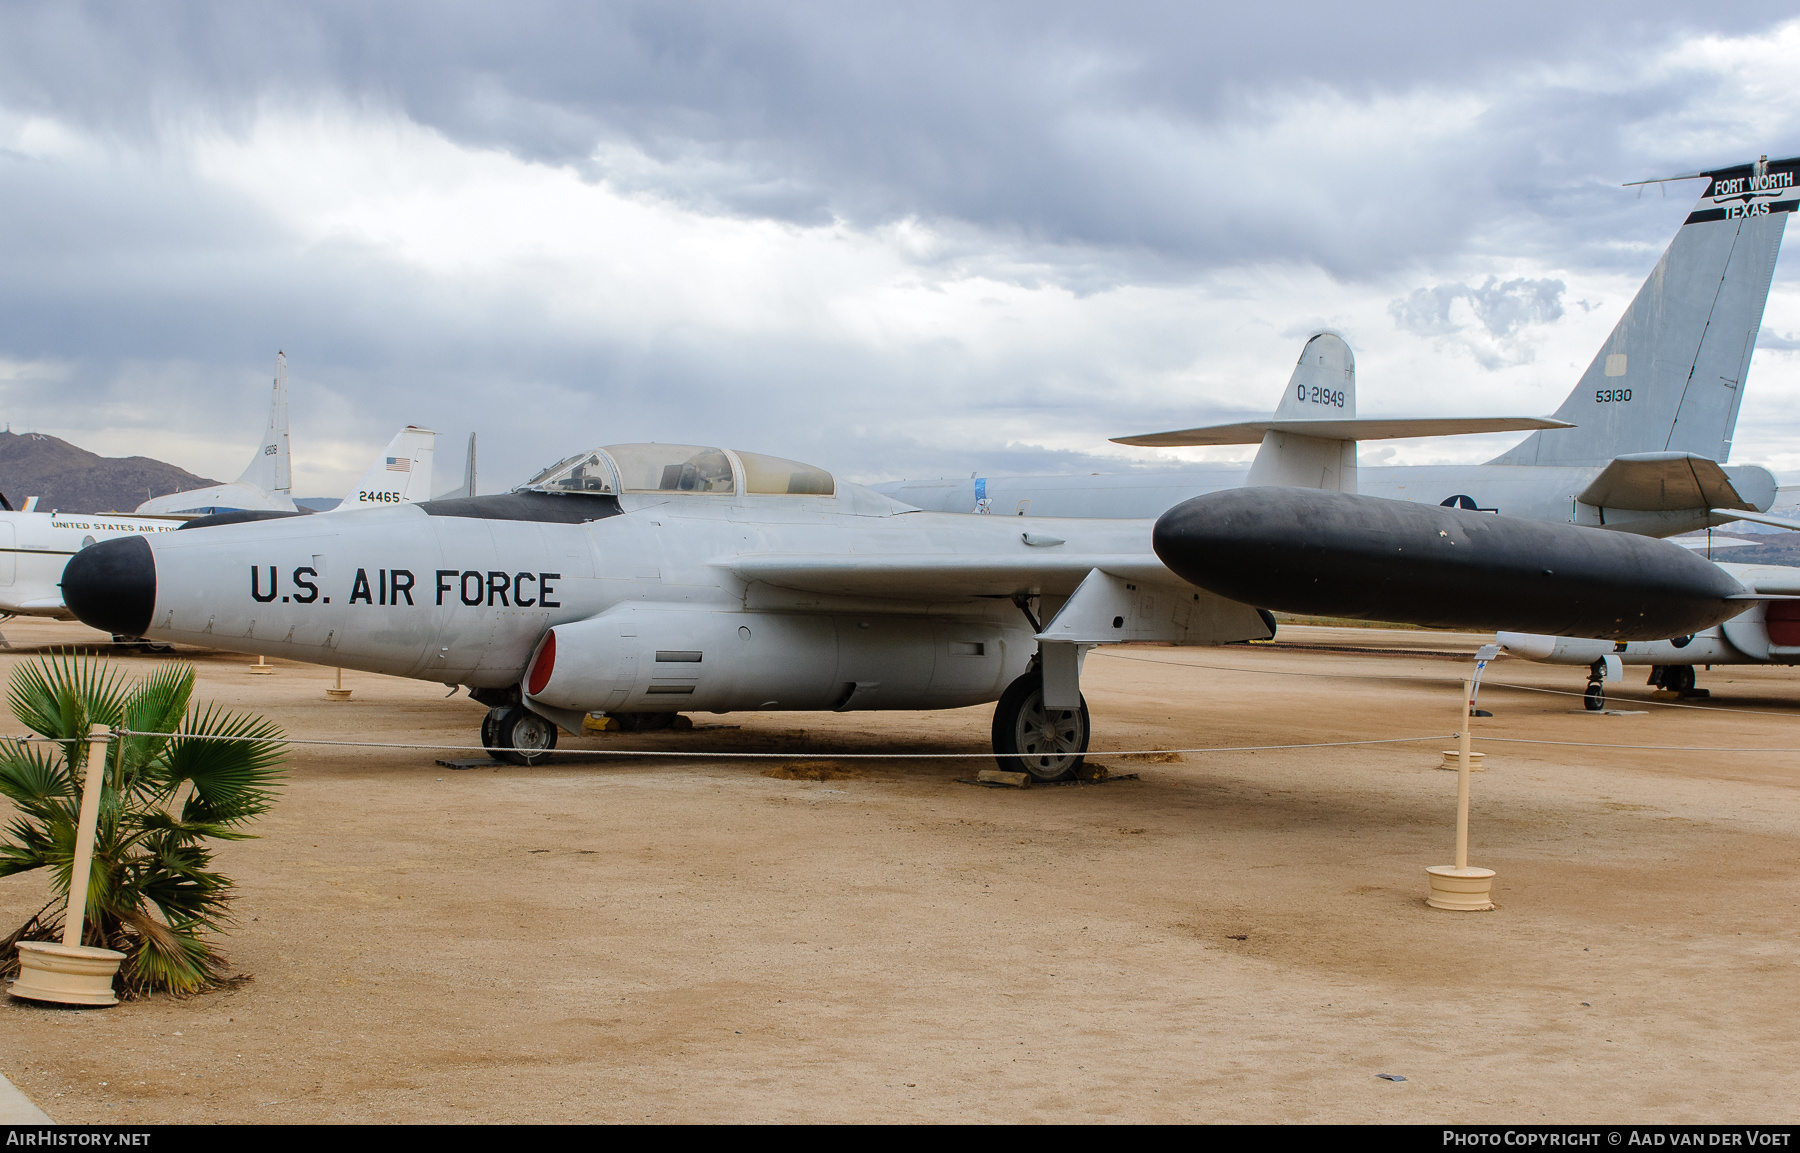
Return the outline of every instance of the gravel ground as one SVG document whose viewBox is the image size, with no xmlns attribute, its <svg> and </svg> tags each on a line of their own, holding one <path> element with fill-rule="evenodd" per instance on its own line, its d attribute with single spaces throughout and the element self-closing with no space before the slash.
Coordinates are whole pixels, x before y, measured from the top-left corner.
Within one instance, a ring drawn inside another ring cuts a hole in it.
<svg viewBox="0 0 1800 1153">
<path fill-rule="evenodd" d="M 1701 672 L 1717 712 L 1660 707 L 1636 684 L 1615 695 L 1625 717 L 1584 714 L 1577 696 L 1522 692 L 1502 683 L 1580 692 L 1581 671 L 1500 661 L 1475 732 L 1490 769 L 1475 777 L 1472 862 L 1498 870 L 1495 912 L 1459 915 L 1426 908 L 1424 868 L 1452 857 L 1455 775 L 1435 769 L 1450 742 L 1094 760 L 1138 779 L 1017 791 L 964 785 L 981 761 L 838 761 L 832 752 L 981 752 L 991 712 L 703 715 L 692 733 L 590 735 L 565 748 L 793 752 L 795 762 L 593 757 L 559 767 L 443 769 L 429 751 L 296 749 L 285 796 L 254 840 L 224 847 L 221 865 L 240 882 L 240 925 L 224 946 L 244 984 L 190 1000 L 156 998 L 99 1011 L 0 1003 L 0 1072 L 62 1122 L 1049 1121 L 1793 1121 L 1800 1089 L 1796 931 L 1800 926 L 1800 754 L 1671 751 L 1501 743 L 1496 739 L 1800 749 L 1800 673 L 1761 668 Z M 1099 650 L 1086 667 L 1097 749 L 1185 748 L 1443 735 L 1454 729 L 1459 660 L 1478 636 L 1283 627 L 1283 645 Z M 283 663 L 271 678 L 245 675 L 247 658 L 192 651 L 203 697 L 266 713 L 299 737 L 473 744 L 480 707 L 437 686 L 350 672 L 351 703 L 325 701 L 331 671 Z M 0 922 L 11 928 L 45 900 L 42 878 L 0 879 Z M 105 639 L 77 625 L 6 622 L 12 645 Z"/>
</svg>

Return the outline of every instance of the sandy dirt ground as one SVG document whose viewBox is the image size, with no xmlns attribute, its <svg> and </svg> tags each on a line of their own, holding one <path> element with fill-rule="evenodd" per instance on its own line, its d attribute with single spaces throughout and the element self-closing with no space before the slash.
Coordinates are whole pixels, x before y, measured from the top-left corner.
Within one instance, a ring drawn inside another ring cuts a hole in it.
<svg viewBox="0 0 1800 1153">
<path fill-rule="evenodd" d="M 795 752 L 799 762 L 594 758 L 554 767 L 447 770 L 417 751 L 296 749 L 284 798 L 253 840 L 224 847 L 221 865 L 241 883 L 240 926 L 224 946 L 244 985 L 184 1001 L 161 997 L 98 1011 L 0 1003 L 0 1070 L 60 1122 L 1132 1121 L 1794 1121 L 1800 1096 L 1800 751 L 1643 751 L 1604 744 L 1800 750 L 1800 671 L 1761 668 L 1702 671 L 1713 711 L 1653 705 L 1638 673 L 1614 699 L 1627 716 L 1587 715 L 1576 698 L 1500 687 L 1581 688 L 1582 672 L 1504 661 L 1494 666 L 1475 731 L 1490 768 L 1475 778 L 1472 862 L 1498 870 L 1496 912 L 1451 914 L 1427 908 L 1425 867 L 1452 859 L 1455 774 L 1436 769 L 1446 743 L 1094 759 L 1139 779 L 1012 791 L 960 785 L 983 761 L 835 761 L 829 753 L 983 751 L 991 711 L 700 716 L 694 733 L 591 735 L 563 747 Z M 1099 749 L 1214 747 L 1442 735 L 1454 729 L 1459 660 L 1480 638 L 1442 634 L 1284 628 L 1286 645 L 1099 650 L 1085 676 Z M 353 702 L 326 702 L 330 671 L 282 663 L 271 678 L 246 675 L 246 658 L 183 651 L 199 667 L 199 696 L 266 713 L 298 737 L 472 744 L 482 708 L 433 685 L 348 673 Z M 0 879 L 0 922 L 15 925 L 46 899 L 42 878 Z M 79 625 L 6 623 L 14 646 L 97 638 Z M 1586 745 L 1500 744 L 1500 737 Z"/>
</svg>

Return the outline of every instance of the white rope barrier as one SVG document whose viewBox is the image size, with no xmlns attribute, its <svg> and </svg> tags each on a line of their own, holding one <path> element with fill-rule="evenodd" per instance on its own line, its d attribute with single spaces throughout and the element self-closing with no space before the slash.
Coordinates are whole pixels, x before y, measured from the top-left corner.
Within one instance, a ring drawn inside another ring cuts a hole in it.
<svg viewBox="0 0 1800 1153">
<path fill-rule="evenodd" d="M 595 755 L 688 758 L 755 759 L 932 759 L 1005 759 L 1031 757 L 1034 753 L 998 754 L 993 752 L 897 753 L 857 753 L 821 751 L 783 752 L 732 752 L 673 750 L 623 750 L 586 748 L 542 750 L 538 755 Z M 258 737 L 150 732 L 113 728 L 114 735 L 273 743 L 304 746 L 348 747 L 491 753 L 485 746 L 338 741 L 277 737 Z M 1370 740 L 1247 746 L 1164 749 L 1088 751 L 1082 755 L 1090 757 L 1262 751 L 1361 746 L 1453 740 L 1456 734 Z M 23 736 L 4 739 L 19 743 L 65 743 L 87 739 Z"/>
</svg>

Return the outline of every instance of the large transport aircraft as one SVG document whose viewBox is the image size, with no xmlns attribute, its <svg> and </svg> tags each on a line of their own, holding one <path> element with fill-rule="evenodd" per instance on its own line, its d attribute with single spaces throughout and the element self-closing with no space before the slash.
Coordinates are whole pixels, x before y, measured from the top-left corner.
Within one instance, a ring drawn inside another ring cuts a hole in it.
<svg viewBox="0 0 1800 1153">
<path fill-rule="evenodd" d="M 269 420 L 259 447 L 243 473 L 235 482 L 153 498 L 137 506 L 136 514 L 153 515 L 197 516 L 244 510 L 299 511 L 292 498 L 292 479 L 285 353 L 278 352 L 272 388 Z"/>
<path fill-rule="evenodd" d="M 1340 337 L 1321 333 L 1308 341 L 1273 419 L 1116 438 L 1117 443 L 1144 446 L 1261 444 L 1254 466 L 1083 476 L 974 477 L 961 480 L 888 482 L 873 489 L 921 508 L 947 512 L 1100 517 L 1154 517 L 1189 497 L 1244 484 L 1296 485 L 1666 536 L 1740 519 L 1758 520 L 1777 496 L 1774 475 L 1757 465 L 1725 466 L 1787 216 L 1795 209 L 1800 158 L 1764 160 L 1672 179 L 1707 179 L 1698 202 L 1604 345 L 1550 422 L 1486 465 L 1356 466 L 1358 440 L 1505 430 L 1525 426 L 1503 420 L 1403 420 L 1356 417 L 1354 361 Z"/>
<path fill-rule="evenodd" d="M 31 616 L 65 620 L 75 619 L 64 603 L 60 585 L 66 565 L 74 554 L 97 543 L 125 536 L 166 533 L 200 524 L 229 523 L 236 520 L 306 515 L 297 511 L 265 510 L 236 510 L 204 516 L 148 516 L 137 513 L 78 514 L 14 511 L 0 496 L 0 501 L 0 602 L 0 617 Z M 426 499 L 432 485 L 434 432 L 410 426 L 397 433 L 337 508 L 344 509 L 412 503 Z M 121 634 L 120 640 L 137 634 Z"/>
<path fill-rule="evenodd" d="M 1016 519 L 921 512 L 804 464 L 748 452 L 678 444 L 624 444 L 588 451 L 555 464 L 515 492 L 358 510 L 339 515 L 266 518 L 100 542 L 71 559 L 61 584 L 69 608 L 88 625 L 120 633 L 465 686 L 488 709 L 481 742 L 503 760 L 532 764 L 597 711 L 634 728 L 656 727 L 682 711 L 936 709 L 995 702 L 992 745 L 1002 765 L 1049 781 L 1075 774 L 1089 745 L 1089 718 L 1078 684 L 1083 655 L 1094 645 L 1133 641 L 1214 644 L 1271 637 L 1274 620 L 1255 605 L 1206 592 L 1171 572 L 1207 550 L 1183 522 L 1113 519 Z M 1440 565 L 1481 561 L 1483 542 L 1529 571 L 1549 614 L 1473 613 L 1486 629 L 1533 620 L 1558 631 L 1628 640 L 1710 626 L 1739 610 L 1740 585 L 1669 542 L 1485 514 L 1373 502 L 1432 519 L 1399 527 L 1348 574 L 1379 587 L 1416 565 L 1396 544 Z M 1435 613 L 1457 589 L 1445 585 L 1408 598 L 1404 612 Z M 1351 503 L 1371 498 L 1266 487 L 1242 492 Z M 1324 543 L 1354 553 L 1361 538 L 1339 532 Z M 1239 568 L 1227 575 L 1255 591 L 1259 574 Z M 1551 558 L 1560 566 L 1555 578 L 1535 572 Z"/>
</svg>

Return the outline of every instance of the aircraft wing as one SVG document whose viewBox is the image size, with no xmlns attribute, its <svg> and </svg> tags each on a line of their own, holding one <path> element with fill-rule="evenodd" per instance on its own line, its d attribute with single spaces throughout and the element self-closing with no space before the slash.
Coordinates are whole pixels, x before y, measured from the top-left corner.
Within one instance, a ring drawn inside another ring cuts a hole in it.
<svg viewBox="0 0 1800 1153">
<path fill-rule="evenodd" d="M 764 556 L 724 562 L 740 579 L 803 592 L 922 601 L 945 601 L 971 597 L 1009 597 L 1022 594 L 1068 598 L 1039 635 L 1040 640 L 1076 645 L 1144 641 L 1209 644 L 1270 637 L 1275 627 L 1259 609 L 1195 587 L 1172 573 L 1154 554 L 1049 554 L 1001 558 L 901 555 Z"/>
<path fill-rule="evenodd" d="M 1800 520 L 1756 512 L 1748 512 L 1735 509 L 1724 509 L 1716 508 L 1710 510 L 1714 515 L 1735 520 L 1742 520 L 1792 530 L 1800 530 Z"/>
<path fill-rule="evenodd" d="M 1625 454 L 1614 459 L 1578 497 L 1581 502 L 1598 507 L 1647 511 L 1695 509 L 1758 511 L 1740 495 L 1720 465 L 1711 459 L 1684 452 Z"/>
<path fill-rule="evenodd" d="M 794 590 L 824 594 L 925 600 L 1040 593 L 1059 596 L 1072 594 L 1095 568 L 1129 580 L 1155 584 L 1180 583 L 1154 554 L 1084 554 L 1052 552 L 1005 557 L 953 555 L 881 554 L 767 555 L 717 562 L 741 579 Z"/>
<path fill-rule="evenodd" d="M 1277 431 L 1330 440 L 1372 440 L 1569 428 L 1575 425 L 1549 418 L 1525 417 L 1494 417 L 1394 418 L 1376 417 L 1316 420 L 1264 420 L 1113 438 L 1112 443 L 1148 447 L 1177 447 L 1261 443 L 1267 432 Z"/>
</svg>

